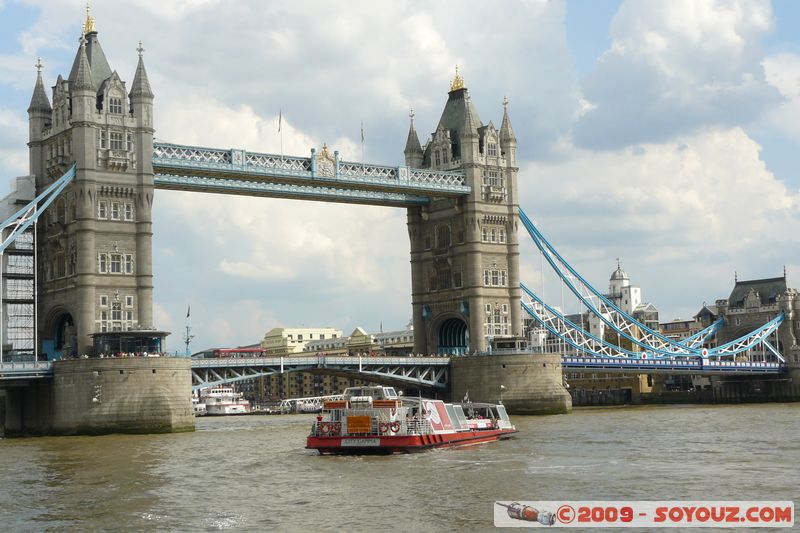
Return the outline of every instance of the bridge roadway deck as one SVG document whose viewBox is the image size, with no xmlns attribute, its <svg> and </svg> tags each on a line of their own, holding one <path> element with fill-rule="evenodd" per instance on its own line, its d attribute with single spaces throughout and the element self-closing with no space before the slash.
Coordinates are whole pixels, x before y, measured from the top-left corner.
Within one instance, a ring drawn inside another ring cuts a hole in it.
<svg viewBox="0 0 800 533">
<path fill-rule="evenodd" d="M 297 357 L 245 358 L 220 358 L 194 359 L 192 363 L 192 374 L 193 390 L 211 386 L 237 382 L 264 376 L 295 371 L 322 372 L 363 379 L 410 385 L 434 389 L 444 389 L 448 388 L 450 359 L 446 357 L 362 357 L 303 356 Z"/>
<path fill-rule="evenodd" d="M 192 377 L 194 389 L 225 383 L 232 383 L 283 372 L 304 371 L 325 372 L 350 376 L 360 375 L 364 377 L 437 389 L 448 387 L 450 357 L 359 357 L 299 356 L 297 357 L 192 359 Z M 682 360 L 645 360 L 567 356 L 562 356 L 563 371 L 580 372 L 717 375 L 763 375 L 780 374 L 786 371 L 786 365 L 772 362 L 745 362 Z M 38 379 L 52 378 L 53 372 L 53 363 L 49 361 L 33 362 L 5 362 L 0 365 L 0 383 L 10 383 Z"/>
</svg>

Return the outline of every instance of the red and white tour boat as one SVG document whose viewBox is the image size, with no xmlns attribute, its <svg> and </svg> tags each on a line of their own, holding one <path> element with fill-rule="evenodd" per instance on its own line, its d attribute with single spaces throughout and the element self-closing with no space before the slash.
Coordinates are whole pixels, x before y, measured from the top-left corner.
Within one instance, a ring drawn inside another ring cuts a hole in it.
<svg viewBox="0 0 800 533">
<path fill-rule="evenodd" d="M 383 454 L 417 452 L 432 448 L 463 446 L 505 439 L 518 431 L 511 423 L 503 405 L 479 403 L 447 404 L 442 401 L 420 398 L 400 397 L 392 387 L 374 386 L 346 388 L 343 400 L 324 402 L 322 414 L 318 416 L 307 439 L 307 449 L 317 449 L 321 454 Z"/>
</svg>

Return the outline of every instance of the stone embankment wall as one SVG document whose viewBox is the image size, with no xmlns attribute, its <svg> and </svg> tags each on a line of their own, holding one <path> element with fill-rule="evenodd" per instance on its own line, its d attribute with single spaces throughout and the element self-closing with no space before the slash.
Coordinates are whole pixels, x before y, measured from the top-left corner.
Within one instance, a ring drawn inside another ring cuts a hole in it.
<svg viewBox="0 0 800 533">
<path fill-rule="evenodd" d="M 629 389 L 585 390 L 570 390 L 574 407 L 589 406 L 644 404 L 720 404 L 741 403 L 792 402 L 800 401 L 800 363 L 789 363 L 789 369 L 786 374 L 779 376 L 712 376 L 711 386 L 699 390 L 687 391 L 670 391 L 642 393 L 638 394 Z"/>
</svg>

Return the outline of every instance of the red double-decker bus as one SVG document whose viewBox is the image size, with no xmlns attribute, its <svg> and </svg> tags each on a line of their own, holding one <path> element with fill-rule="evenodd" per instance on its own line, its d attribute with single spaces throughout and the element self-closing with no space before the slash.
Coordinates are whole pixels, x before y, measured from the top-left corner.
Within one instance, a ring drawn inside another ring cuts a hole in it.
<svg viewBox="0 0 800 533">
<path fill-rule="evenodd" d="M 255 358 L 266 357 L 266 352 L 264 348 L 258 347 L 252 348 L 223 348 L 215 349 L 213 357 L 218 358 Z"/>
</svg>

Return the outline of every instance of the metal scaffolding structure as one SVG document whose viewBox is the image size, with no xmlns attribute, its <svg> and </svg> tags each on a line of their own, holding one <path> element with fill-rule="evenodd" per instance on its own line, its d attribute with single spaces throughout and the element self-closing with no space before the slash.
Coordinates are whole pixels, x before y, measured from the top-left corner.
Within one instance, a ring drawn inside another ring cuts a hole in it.
<svg viewBox="0 0 800 533">
<path fill-rule="evenodd" d="M 0 365 L 6 361 L 38 360 L 37 317 L 36 303 L 38 294 L 36 281 L 37 269 L 36 236 L 37 220 L 75 177 L 77 167 L 73 164 L 63 175 L 52 183 L 33 199 L 0 224 L 0 305 Z"/>
<path fill-rule="evenodd" d="M 2 264 L 0 268 L 0 277 L 2 281 L 2 308 L 0 315 L 3 319 L 2 355 L 5 360 L 16 361 L 36 360 L 36 315 L 36 258 L 35 237 L 36 225 L 34 224 L 14 238 L 2 253 Z M 9 227 L 4 233 L 11 232 Z"/>
</svg>

